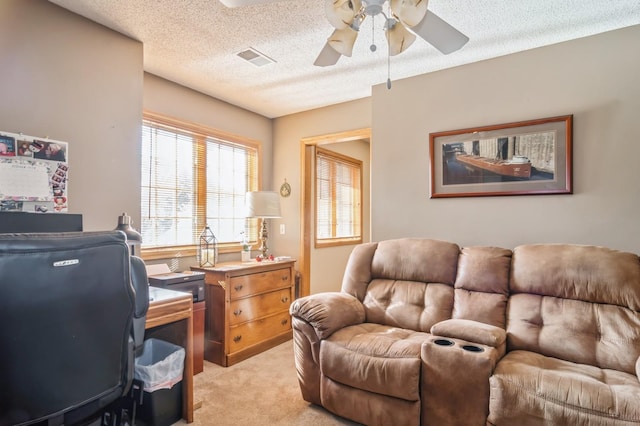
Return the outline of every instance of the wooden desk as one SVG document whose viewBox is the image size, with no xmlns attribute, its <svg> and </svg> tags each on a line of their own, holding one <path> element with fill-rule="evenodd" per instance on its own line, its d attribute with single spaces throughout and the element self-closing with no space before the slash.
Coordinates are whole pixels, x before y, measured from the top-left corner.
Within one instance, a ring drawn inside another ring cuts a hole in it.
<svg viewBox="0 0 640 426">
<path fill-rule="evenodd" d="M 193 298 L 191 294 L 161 288 L 149 287 L 150 302 L 146 318 L 146 327 L 145 338 L 155 337 L 185 347 L 185 363 L 183 375 L 183 417 L 188 423 L 192 423 L 194 406 L 193 395 Z"/>
</svg>

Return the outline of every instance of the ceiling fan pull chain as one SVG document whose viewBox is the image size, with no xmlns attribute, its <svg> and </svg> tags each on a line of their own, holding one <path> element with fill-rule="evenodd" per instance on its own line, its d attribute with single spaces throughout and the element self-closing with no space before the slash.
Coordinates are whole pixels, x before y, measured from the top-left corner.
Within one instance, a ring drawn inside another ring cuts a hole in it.
<svg viewBox="0 0 640 426">
<path fill-rule="evenodd" d="M 388 45 L 387 64 L 388 72 L 387 85 L 387 89 L 390 90 L 391 88 L 390 69 L 390 60 L 391 56 L 390 51 L 390 40 L 388 40 Z"/>
<path fill-rule="evenodd" d="M 375 52 L 377 48 L 377 47 L 375 44 L 375 16 L 373 16 L 371 17 L 372 27 L 372 43 L 370 46 L 370 48 L 371 52 Z"/>
</svg>

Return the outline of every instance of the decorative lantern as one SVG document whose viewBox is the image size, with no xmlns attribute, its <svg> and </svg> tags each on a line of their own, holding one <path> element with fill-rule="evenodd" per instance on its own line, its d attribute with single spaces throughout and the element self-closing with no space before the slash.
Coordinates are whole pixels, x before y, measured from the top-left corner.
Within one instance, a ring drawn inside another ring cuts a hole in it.
<svg viewBox="0 0 640 426">
<path fill-rule="evenodd" d="M 217 261 L 218 253 L 217 239 L 211 229 L 207 225 L 200 235 L 198 251 L 198 262 L 200 267 L 214 267 Z"/>
</svg>

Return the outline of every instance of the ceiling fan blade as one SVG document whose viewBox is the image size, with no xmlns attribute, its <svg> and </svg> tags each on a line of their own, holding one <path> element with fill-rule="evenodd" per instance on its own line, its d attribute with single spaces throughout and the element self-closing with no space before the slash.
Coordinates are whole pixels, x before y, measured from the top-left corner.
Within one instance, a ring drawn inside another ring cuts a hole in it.
<svg viewBox="0 0 640 426">
<path fill-rule="evenodd" d="M 435 47 L 444 54 L 449 54 L 460 49 L 469 41 L 468 37 L 430 11 L 428 11 L 422 21 L 411 28 L 412 31 Z"/>
<path fill-rule="evenodd" d="M 389 50 L 389 55 L 394 56 L 406 50 L 415 40 L 416 36 L 412 33 L 400 22 L 396 21 L 394 25 L 389 27 L 385 32 L 387 38 Z"/>
<path fill-rule="evenodd" d="M 331 45 L 327 42 L 324 46 L 314 63 L 315 66 L 319 66 L 323 67 L 335 65 L 340 58 L 341 54 L 331 47 Z"/>
<path fill-rule="evenodd" d="M 354 44 L 358 34 L 358 32 L 349 27 L 341 29 L 336 29 L 328 39 L 328 44 L 337 52 L 344 56 L 351 57 Z"/>
<path fill-rule="evenodd" d="M 404 24 L 410 27 L 413 27 L 422 21 L 427 11 L 428 0 L 390 0 L 390 8 L 394 15 Z"/>
<path fill-rule="evenodd" d="M 339 29 L 347 28 L 351 25 L 362 6 L 361 0 L 325 0 L 325 14 L 328 20 L 334 28 Z"/>
<path fill-rule="evenodd" d="M 219 0 L 223 5 L 229 8 L 234 8 L 238 7 L 255 5 L 259 4 L 275 2 L 281 0 Z"/>
</svg>

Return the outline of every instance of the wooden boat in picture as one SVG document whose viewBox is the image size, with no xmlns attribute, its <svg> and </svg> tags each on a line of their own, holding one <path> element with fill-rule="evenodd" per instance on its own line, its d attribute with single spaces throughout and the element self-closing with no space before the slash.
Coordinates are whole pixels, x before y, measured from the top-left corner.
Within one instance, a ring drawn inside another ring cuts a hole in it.
<svg viewBox="0 0 640 426">
<path fill-rule="evenodd" d="M 531 163 L 526 157 L 520 156 L 515 156 L 510 160 L 495 159 L 466 154 L 458 154 L 455 159 L 461 163 L 477 168 L 485 170 L 504 176 L 527 179 L 531 177 Z"/>
</svg>

